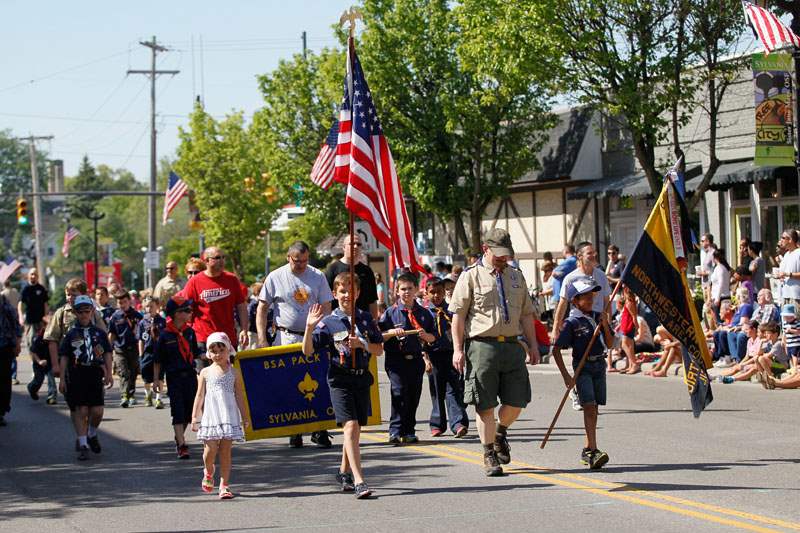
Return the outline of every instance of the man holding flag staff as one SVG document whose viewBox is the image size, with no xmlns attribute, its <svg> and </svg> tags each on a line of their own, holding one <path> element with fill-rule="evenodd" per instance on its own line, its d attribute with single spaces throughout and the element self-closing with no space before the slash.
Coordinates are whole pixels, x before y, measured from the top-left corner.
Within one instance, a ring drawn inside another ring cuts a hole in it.
<svg viewBox="0 0 800 533">
<path fill-rule="evenodd" d="M 453 292 L 449 309 L 453 312 L 452 329 L 454 350 L 453 365 L 460 374 L 466 370 L 465 403 L 474 405 L 477 413 L 477 428 L 484 451 L 484 468 L 487 476 L 498 476 L 504 474 L 501 465 L 510 463 L 510 449 L 507 438 L 507 430 L 531 400 L 531 390 L 526 364 L 526 352 L 517 337 L 523 334 L 528 346 L 527 360 L 532 364 L 538 364 L 539 355 L 534 326 L 534 310 L 522 272 L 507 263 L 514 255 L 510 235 L 504 229 L 497 228 L 487 231 L 482 247 L 484 255 L 460 276 Z M 495 410 L 499 396 L 501 405 L 495 421 Z"/>
</svg>

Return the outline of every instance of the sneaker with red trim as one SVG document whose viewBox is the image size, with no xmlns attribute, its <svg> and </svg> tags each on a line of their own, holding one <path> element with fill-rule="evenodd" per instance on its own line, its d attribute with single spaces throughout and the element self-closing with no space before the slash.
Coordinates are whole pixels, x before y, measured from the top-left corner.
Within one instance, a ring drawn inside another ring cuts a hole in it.
<svg viewBox="0 0 800 533">
<path fill-rule="evenodd" d="M 441 429 L 437 428 L 432 428 L 431 431 L 431 436 L 434 437 L 440 437 L 442 436 L 444 432 Z"/>
<path fill-rule="evenodd" d="M 177 457 L 180 459 L 185 460 L 190 458 L 189 448 L 188 445 L 184 444 L 182 445 L 178 445 L 177 448 Z"/>
</svg>

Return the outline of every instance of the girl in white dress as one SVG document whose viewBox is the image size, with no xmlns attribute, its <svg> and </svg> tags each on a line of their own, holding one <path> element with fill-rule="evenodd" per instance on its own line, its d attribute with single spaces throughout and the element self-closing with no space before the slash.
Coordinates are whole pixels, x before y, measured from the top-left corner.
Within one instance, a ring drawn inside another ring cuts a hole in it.
<svg viewBox="0 0 800 533">
<path fill-rule="evenodd" d="M 244 398 L 241 378 L 231 365 L 230 356 L 235 352 L 226 333 L 214 332 L 207 339 L 208 358 L 214 363 L 201 371 L 198 377 L 198 388 L 193 407 L 192 422 L 192 431 L 198 432 L 198 439 L 204 442 L 204 475 L 200 486 L 205 493 L 212 493 L 214 486 L 215 459 L 218 453 L 221 470 L 219 492 L 219 499 L 230 499 L 235 497 L 229 488 L 231 465 L 232 442 L 244 442 L 244 429 L 248 426 L 247 420 L 243 422 L 241 414 L 244 410 Z"/>
</svg>

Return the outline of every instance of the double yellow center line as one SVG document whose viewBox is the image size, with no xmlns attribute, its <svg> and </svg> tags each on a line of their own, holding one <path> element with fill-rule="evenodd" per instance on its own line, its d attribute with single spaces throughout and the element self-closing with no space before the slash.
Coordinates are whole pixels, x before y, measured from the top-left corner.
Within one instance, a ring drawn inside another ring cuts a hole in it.
<svg viewBox="0 0 800 533">
<path fill-rule="evenodd" d="M 800 524 L 663 494 L 646 490 L 632 488 L 624 484 L 605 481 L 581 475 L 561 472 L 551 469 L 518 461 L 513 461 L 504 469 L 506 473 L 526 477 L 551 484 L 595 494 L 605 497 L 732 527 L 757 532 L 774 532 L 779 530 L 767 526 L 772 526 L 786 530 L 800 531 Z M 483 466 L 483 454 L 462 448 L 438 443 L 424 446 L 405 445 L 401 449 L 454 460 L 460 462 Z M 386 442 L 389 436 L 375 433 L 362 433 L 361 438 L 375 442 Z M 536 470 L 544 473 L 536 473 L 529 470 Z"/>
</svg>

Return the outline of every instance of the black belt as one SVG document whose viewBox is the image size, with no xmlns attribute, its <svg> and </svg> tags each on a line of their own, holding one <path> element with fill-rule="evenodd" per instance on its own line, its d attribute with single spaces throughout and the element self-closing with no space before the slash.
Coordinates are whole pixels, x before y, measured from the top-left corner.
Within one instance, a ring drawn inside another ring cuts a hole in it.
<svg viewBox="0 0 800 533">
<path fill-rule="evenodd" d="M 412 360 L 416 358 L 420 358 L 423 356 L 420 354 L 398 353 L 391 353 L 386 355 L 391 356 L 401 357 L 407 360 Z"/>
<path fill-rule="evenodd" d="M 351 375 L 364 375 L 370 371 L 367 369 L 359 369 L 347 368 L 331 364 L 331 368 L 334 372 L 339 373 Z"/>
<path fill-rule="evenodd" d="M 305 333 L 292 330 L 289 329 L 282 326 L 276 326 L 276 327 L 279 331 L 283 331 L 296 335 L 300 336 L 304 336 Z"/>
<path fill-rule="evenodd" d="M 475 336 L 468 339 L 471 341 L 492 342 L 507 343 L 517 343 L 517 336 L 510 337 L 502 336 L 493 337 L 485 336 Z"/>
</svg>

